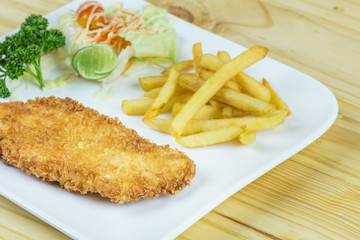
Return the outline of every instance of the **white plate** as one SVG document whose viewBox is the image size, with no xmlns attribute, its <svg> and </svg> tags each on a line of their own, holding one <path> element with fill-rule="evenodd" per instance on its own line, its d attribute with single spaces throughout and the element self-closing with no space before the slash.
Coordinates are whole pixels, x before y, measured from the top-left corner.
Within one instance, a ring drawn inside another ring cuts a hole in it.
<svg viewBox="0 0 360 240">
<path fill-rule="evenodd" d="M 33 86 L 13 96 L 12 100 L 25 100 L 39 96 L 71 97 L 84 104 L 112 117 L 117 116 L 126 126 L 134 129 L 141 135 L 159 144 L 168 144 L 185 152 L 197 164 L 197 173 L 190 186 L 179 192 L 174 196 L 164 196 L 154 199 L 119 205 L 94 195 L 84 195 L 64 191 L 56 184 L 42 182 L 18 169 L 0 163 L 0 194 L 8 198 L 73 238 L 84 239 L 170 239 L 175 237 L 223 201 L 246 185 L 307 146 L 325 132 L 336 118 L 338 106 L 334 95 L 323 85 L 309 76 L 271 59 L 266 58 L 245 71 L 258 79 L 265 77 L 290 107 L 293 114 L 282 125 L 272 129 L 259 131 L 255 143 L 247 146 L 229 144 L 193 149 L 187 149 L 176 143 L 172 137 L 156 132 L 142 123 L 140 117 L 127 116 L 121 112 L 121 104 L 123 99 L 141 98 L 142 91 L 137 82 L 139 76 L 158 75 L 161 70 L 153 66 L 145 68 L 117 81 L 115 85 L 115 95 L 107 101 L 96 99 L 92 96 L 99 88 L 99 84 L 85 81 L 67 88 L 42 91 Z M 219 50 L 226 50 L 234 57 L 246 48 L 178 19 L 175 25 L 179 38 L 179 60 L 191 58 L 192 45 L 196 42 L 201 42 L 205 53 L 215 53 Z M 70 9 L 76 9 L 83 1 L 73 2 L 47 15 L 50 23 L 56 25 L 58 17 L 65 13 Z M 138 9 L 147 2 L 123 1 L 125 7 Z M 115 0 L 110 0 L 103 3 L 106 7 Z"/>
</svg>

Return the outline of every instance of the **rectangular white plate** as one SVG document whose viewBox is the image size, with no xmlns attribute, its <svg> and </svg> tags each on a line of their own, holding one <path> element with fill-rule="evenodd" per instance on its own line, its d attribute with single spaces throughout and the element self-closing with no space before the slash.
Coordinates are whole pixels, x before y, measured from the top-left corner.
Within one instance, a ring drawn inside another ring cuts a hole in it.
<svg viewBox="0 0 360 240">
<path fill-rule="evenodd" d="M 154 66 L 147 67 L 119 79 L 115 83 L 115 94 L 108 100 L 95 99 L 92 95 L 99 90 L 100 84 L 83 80 L 68 88 L 41 91 L 38 87 L 32 86 L 13 96 L 12 100 L 25 100 L 39 96 L 70 97 L 79 101 L 86 106 L 95 108 L 101 113 L 114 117 L 117 116 L 126 126 L 134 129 L 142 136 L 160 144 L 168 144 L 185 152 L 197 164 L 197 172 L 191 186 L 173 196 L 164 196 L 154 199 L 119 205 L 93 195 L 84 195 L 64 191 L 56 184 L 42 182 L 18 169 L 0 163 L 0 194 L 8 198 L 73 238 L 84 239 L 170 239 L 175 237 L 223 201 L 246 185 L 307 146 L 325 132 L 336 118 L 338 106 L 334 95 L 323 85 L 311 77 L 267 57 L 245 71 L 259 80 L 264 76 L 290 107 L 293 114 L 282 125 L 272 129 L 259 131 L 255 143 L 248 146 L 229 144 L 193 149 L 187 149 L 176 143 L 172 137 L 155 131 L 142 123 L 140 117 L 126 116 L 121 109 L 122 100 L 140 98 L 143 92 L 138 85 L 138 76 L 159 75 L 161 70 Z M 190 59 L 193 43 L 202 42 L 204 52 L 216 54 L 217 50 L 225 50 L 235 56 L 244 51 L 246 48 L 178 19 L 175 25 L 179 37 L 178 42 L 179 60 Z M 59 17 L 71 9 L 76 10 L 83 0 L 70 3 L 46 16 L 52 25 L 56 25 Z M 125 8 L 139 9 L 146 2 L 123 0 Z M 110 6 L 115 0 L 103 1 L 104 6 Z"/>
</svg>

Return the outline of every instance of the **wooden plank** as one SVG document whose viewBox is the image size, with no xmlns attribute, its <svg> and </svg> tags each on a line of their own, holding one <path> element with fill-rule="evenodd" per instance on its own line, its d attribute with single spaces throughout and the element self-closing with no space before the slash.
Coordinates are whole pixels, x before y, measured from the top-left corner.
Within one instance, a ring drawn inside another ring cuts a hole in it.
<svg viewBox="0 0 360 240">
<path fill-rule="evenodd" d="M 178 239 L 327 239 L 357 239 L 360 234 L 358 227 L 360 223 L 359 194 L 360 181 L 359 173 L 360 139 L 360 74 L 359 67 L 360 45 L 360 5 L 358 1 L 350 0 L 335 0 L 321 1 L 299 0 L 290 1 L 280 0 L 239 0 L 235 2 L 231 0 L 218 1 L 214 0 L 201 1 L 183 0 L 150 0 L 149 2 L 166 8 L 176 15 L 203 28 L 248 47 L 257 44 L 269 47 L 271 57 L 302 71 L 319 80 L 334 92 L 339 102 L 339 115 L 334 125 L 322 136 L 308 147 L 231 197 L 179 236 Z M 4 198 L 0 196 L 0 239 L 67 239 L 63 234 Z M 71 0 L 48 1 L 44 0 L 23 1 L 0 1 L 0 9 L 7 9 L 0 15 L 0 35 L 10 31 L 18 26 L 30 12 L 46 14 Z M 25 224 L 25 228 L 19 229 L 20 224 Z"/>
<path fill-rule="evenodd" d="M 270 172 L 237 193 L 217 207 L 213 212 L 230 220 L 262 234 L 265 240 L 268 236 L 272 239 L 355 239 L 360 235 L 359 222 L 360 207 L 358 203 L 359 199 L 360 188 L 341 181 L 295 161 L 288 160 Z M 215 226 L 211 221 L 214 217 L 208 213 L 201 221 L 202 228 L 210 228 L 210 225 L 229 232 L 234 230 L 221 221 L 219 226 Z M 186 231 L 192 232 L 194 239 L 202 239 L 212 235 L 205 232 L 200 232 L 191 228 Z M 261 236 L 253 236 L 246 239 L 262 239 Z"/>
<path fill-rule="evenodd" d="M 1 1 L 0 5 L 2 10 L 0 17 L 0 35 L 7 33 L 19 27 L 22 21 L 31 13 L 40 14 L 44 15 L 72 1 L 70 0 L 54 0 L 50 1 L 44 0 L 33 0 L 29 1 L 19 0 L 13 0 L 11 1 Z"/>
<path fill-rule="evenodd" d="M 349 0 L 345 1 L 332 0 L 322 1 L 300 0 L 285 1 L 281 0 L 271 0 L 271 3 L 284 8 L 291 10 L 295 8 L 297 13 L 300 14 L 316 16 L 325 23 L 330 23 L 334 25 L 340 25 L 341 28 L 355 30 L 353 31 L 358 32 L 359 30 L 360 14 L 359 16 L 360 9 L 360 5 L 359 1 L 353 1 Z"/>
<path fill-rule="evenodd" d="M 12 240 L 16 239 L 23 240 L 29 240 L 33 239 L 40 240 L 46 240 L 50 239 L 57 240 L 66 240 L 70 238 L 51 226 L 29 213 L 13 203 L 1 196 L 0 197 L 0 240 Z"/>
<path fill-rule="evenodd" d="M 251 226 L 233 219 L 228 216 L 216 211 L 212 211 L 203 218 L 181 234 L 177 239 L 179 240 L 196 239 L 256 239 L 260 240 L 262 239 L 267 240 L 276 239 L 275 237 L 268 234 L 252 227 Z"/>
</svg>

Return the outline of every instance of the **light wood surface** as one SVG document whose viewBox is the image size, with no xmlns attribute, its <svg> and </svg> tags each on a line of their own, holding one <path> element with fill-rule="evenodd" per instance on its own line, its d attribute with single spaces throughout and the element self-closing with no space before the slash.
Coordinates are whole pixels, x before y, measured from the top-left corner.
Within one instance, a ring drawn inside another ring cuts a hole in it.
<svg viewBox="0 0 360 240">
<path fill-rule="evenodd" d="M 181 234 L 177 239 L 360 239 L 360 95 L 360 0 L 322 0 L 317 1 L 303 0 L 196 0 L 149 0 L 155 5 L 166 8 L 170 12 L 201 27 L 247 47 L 254 45 L 264 45 L 270 49 L 270 57 L 297 69 L 317 79 L 331 89 L 336 96 L 339 104 L 339 115 L 333 126 L 322 136 L 303 150 L 244 188 L 225 201 Z M 69 239 L 63 234 L 4 198 L 0 196 L 0 239 Z M 68 0 L 11 0 L 0 0 L 0 35 L 4 34 L 18 27 L 25 17 L 31 12 L 46 14 L 70 1 Z"/>
</svg>

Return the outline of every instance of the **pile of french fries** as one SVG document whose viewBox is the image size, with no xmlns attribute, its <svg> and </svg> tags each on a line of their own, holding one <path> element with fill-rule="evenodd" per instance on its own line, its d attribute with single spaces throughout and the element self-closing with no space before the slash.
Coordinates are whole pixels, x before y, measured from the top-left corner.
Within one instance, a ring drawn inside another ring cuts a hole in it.
<svg viewBox="0 0 360 240">
<path fill-rule="evenodd" d="M 186 147 L 201 147 L 231 141 L 235 139 L 242 144 L 250 144 L 256 140 L 256 130 L 274 127 L 284 122 L 286 117 L 291 114 L 289 107 L 271 87 L 265 79 L 260 82 L 243 72 L 243 70 L 265 57 L 268 52 L 267 48 L 256 46 L 249 49 L 232 59 L 226 51 L 218 51 L 217 56 L 210 54 L 203 54 L 201 43 L 195 43 L 192 50 L 193 59 L 178 62 L 163 71 L 161 76 L 140 77 L 139 82 L 143 90 L 145 99 L 124 100 L 121 107 L 126 115 L 143 115 L 143 122 L 158 131 L 173 135 L 177 142 Z M 157 118 L 162 113 L 172 113 L 173 118 Z"/>
</svg>

